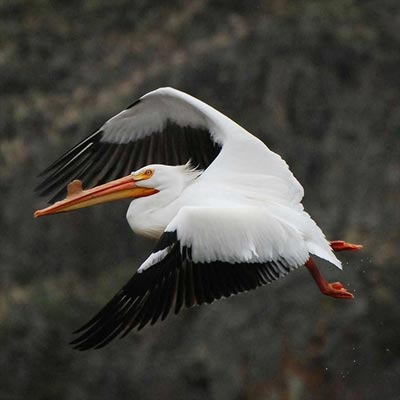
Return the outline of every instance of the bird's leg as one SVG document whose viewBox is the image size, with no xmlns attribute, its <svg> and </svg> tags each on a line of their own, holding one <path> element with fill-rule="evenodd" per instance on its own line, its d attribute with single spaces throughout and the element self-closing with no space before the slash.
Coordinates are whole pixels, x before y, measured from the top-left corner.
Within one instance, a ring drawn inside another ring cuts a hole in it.
<svg viewBox="0 0 400 400">
<path fill-rule="evenodd" d="M 345 289 L 342 283 L 338 282 L 331 283 L 327 282 L 320 272 L 315 262 L 312 258 L 309 258 L 305 265 L 311 274 L 313 278 L 318 286 L 321 292 L 326 295 L 331 297 L 345 299 L 353 299 L 354 295 Z"/>
<path fill-rule="evenodd" d="M 360 245 L 344 242 L 346 241 L 336 240 L 334 241 L 330 241 L 330 245 L 333 251 L 337 252 L 342 251 L 348 250 L 353 251 L 357 251 L 362 249 L 363 247 L 364 246 Z"/>
</svg>

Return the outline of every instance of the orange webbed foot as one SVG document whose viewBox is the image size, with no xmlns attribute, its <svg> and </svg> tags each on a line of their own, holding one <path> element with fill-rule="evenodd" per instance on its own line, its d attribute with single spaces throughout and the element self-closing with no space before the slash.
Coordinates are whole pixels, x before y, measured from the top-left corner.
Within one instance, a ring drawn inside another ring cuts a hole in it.
<svg viewBox="0 0 400 400">
<path fill-rule="evenodd" d="M 354 251 L 358 251 L 362 249 L 363 247 L 362 245 L 349 243 L 341 240 L 336 240 L 334 241 L 330 241 L 330 243 L 332 250 L 337 252 L 342 251 L 347 251 L 345 250 Z"/>
<path fill-rule="evenodd" d="M 322 293 L 330 297 L 344 299 L 354 299 L 354 295 L 345 288 L 342 283 L 338 282 L 333 282 L 335 283 L 327 283 L 321 290 Z"/>
<path fill-rule="evenodd" d="M 354 295 L 345 288 L 342 283 L 338 282 L 330 283 L 323 277 L 318 268 L 315 262 L 312 258 L 309 258 L 305 264 L 305 265 L 311 274 L 322 294 L 330 297 L 342 299 L 353 299 Z"/>
</svg>

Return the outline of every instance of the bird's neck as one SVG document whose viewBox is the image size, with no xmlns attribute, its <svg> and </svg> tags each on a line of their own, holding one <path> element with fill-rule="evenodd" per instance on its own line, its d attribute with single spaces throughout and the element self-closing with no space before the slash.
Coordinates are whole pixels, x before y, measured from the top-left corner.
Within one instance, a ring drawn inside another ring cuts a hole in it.
<svg viewBox="0 0 400 400">
<path fill-rule="evenodd" d="M 155 239 L 159 238 L 168 224 L 177 213 L 179 210 L 179 206 L 177 200 L 184 188 L 178 188 L 174 187 L 163 190 L 156 194 L 151 196 L 136 199 L 130 203 L 127 213 L 127 219 L 130 226 L 133 231 L 138 234 Z"/>
</svg>

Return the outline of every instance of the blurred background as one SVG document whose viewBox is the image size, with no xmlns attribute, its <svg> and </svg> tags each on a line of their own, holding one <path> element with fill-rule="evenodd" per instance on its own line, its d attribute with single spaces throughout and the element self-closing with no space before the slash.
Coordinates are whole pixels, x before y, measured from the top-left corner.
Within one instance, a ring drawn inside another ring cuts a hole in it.
<svg viewBox="0 0 400 400">
<path fill-rule="evenodd" d="M 255 0 L 250 2 L 229 0 L 161 1 L 5 1 L 0 1 L 0 275 L 0 399 L 114 399 L 323 400 L 400 399 L 400 350 L 399 251 L 400 193 L 400 3 L 396 0 L 303 0 Z M 107 205 L 34 221 L 32 213 L 47 202 L 33 194 L 37 174 L 54 159 L 144 93 L 161 86 L 173 86 L 206 101 L 264 140 L 270 148 L 283 156 L 305 189 L 304 205 L 329 237 L 365 244 L 362 253 L 340 254 L 344 272 L 323 264 L 322 271 L 330 280 L 340 280 L 357 296 L 353 302 L 323 297 L 303 267 L 270 286 L 204 307 L 193 308 L 97 351 L 77 352 L 69 346 L 73 330 L 81 326 L 128 280 L 154 244 L 132 235 L 124 217 L 128 203 Z"/>
</svg>

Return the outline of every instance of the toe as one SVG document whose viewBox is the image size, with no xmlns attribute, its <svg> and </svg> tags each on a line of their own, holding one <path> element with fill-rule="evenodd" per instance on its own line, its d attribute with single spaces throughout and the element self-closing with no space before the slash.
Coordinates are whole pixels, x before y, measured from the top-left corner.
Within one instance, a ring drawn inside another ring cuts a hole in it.
<svg viewBox="0 0 400 400">
<path fill-rule="evenodd" d="M 344 289 L 341 289 L 340 293 L 338 293 L 337 298 L 348 299 L 354 299 L 354 295 L 346 290 L 346 289 L 342 288 Z"/>
<path fill-rule="evenodd" d="M 334 290 L 333 294 L 332 292 L 332 297 L 343 299 L 353 299 L 354 297 L 354 295 L 350 292 L 345 289 L 346 288 L 342 288 L 338 290 Z"/>
<path fill-rule="evenodd" d="M 338 240 L 334 240 L 336 241 L 331 241 L 330 244 L 333 250 L 336 251 L 343 251 L 347 250 L 352 251 L 358 251 L 362 249 L 363 247 L 362 245 L 350 243 L 344 241 Z"/>
<path fill-rule="evenodd" d="M 338 290 L 343 289 L 344 287 L 342 283 L 340 282 L 333 282 L 335 283 L 331 283 L 330 285 L 333 289 Z"/>
<path fill-rule="evenodd" d="M 329 288 L 325 293 L 326 295 L 334 298 L 347 299 L 353 299 L 354 295 L 345 288 L 342 283 L 338 282 L 333 282 L 335 283 L 329 283 Z"/>
</svg>

